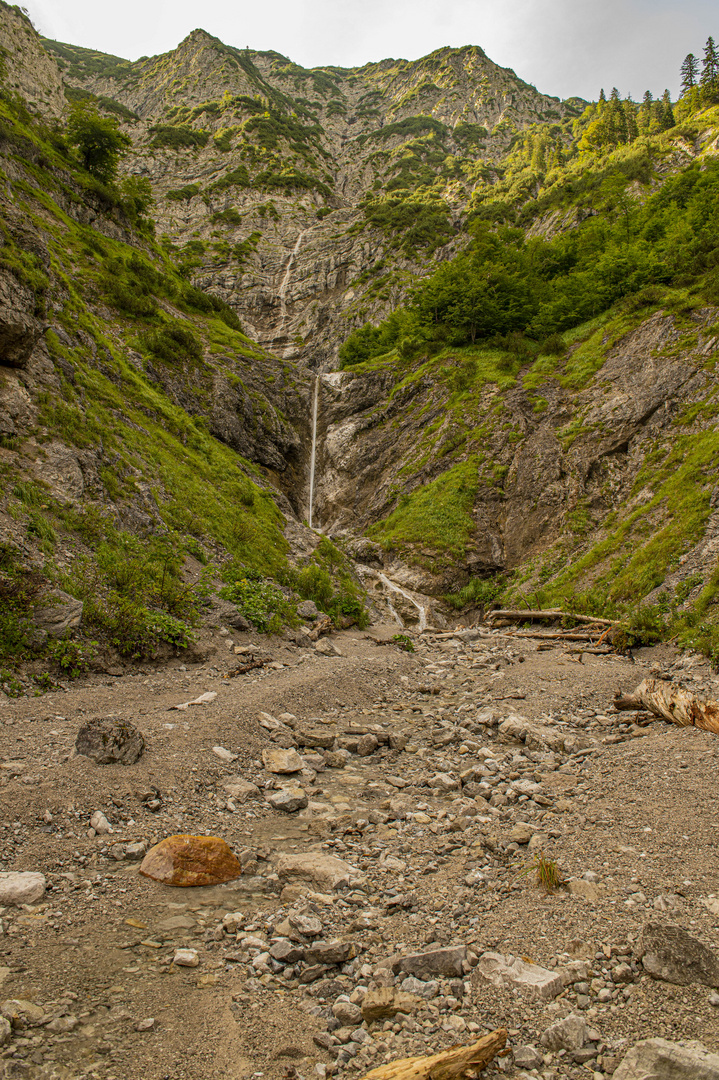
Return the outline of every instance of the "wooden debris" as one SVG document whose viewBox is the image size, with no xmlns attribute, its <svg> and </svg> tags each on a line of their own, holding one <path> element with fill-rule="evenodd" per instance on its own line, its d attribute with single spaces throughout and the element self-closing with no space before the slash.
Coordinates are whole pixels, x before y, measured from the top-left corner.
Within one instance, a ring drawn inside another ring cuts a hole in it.
<svg viewBox="0 0 719 1080">
<path fill-rule="evenodd" d="M 485 621 L 493 621 L 497 619 L 505 619 L 515 621 L 534 621 L 555 620 L 559 618 L 567 618 L 583 623 L 606 627 L 617 625 L 613 621 L 591 616 L 562 611 L 558 609 L 536 610 L 500 609 L 488 612 L 485 617 Z"/>
<path fill-rule="evenodd" d="M 266 661 L 259 659 L 248 662 L 247 664 L 241 665 L 231 670 L 223 677 L 226 678 L 231 678 L 239 675 L 248 673 L 249 671 L 263 667 Z"/>
<path fill-rule="evenodd" d="M 619 710 L 647 710 L 680 726 L 692 726 L 719 734 L 719 701 L 702 701 L 692 694 L 666 681 L 660 680 L 646 679 L 631 694 L 617 695 L 614 700 L 614 706 Z"/>
<path fill-rule="evenodd" d="M 412 1057 L 381 1066 L 366 1074 L 361 1080 L 475 1080 L 486 1067 L 506 1045 L 507 1033 L 506 1029 L 498 1029 L 484 1036 L 471 1045 L 456 1046 L 440 1053 L 426 1057 Z"/>
</svg>

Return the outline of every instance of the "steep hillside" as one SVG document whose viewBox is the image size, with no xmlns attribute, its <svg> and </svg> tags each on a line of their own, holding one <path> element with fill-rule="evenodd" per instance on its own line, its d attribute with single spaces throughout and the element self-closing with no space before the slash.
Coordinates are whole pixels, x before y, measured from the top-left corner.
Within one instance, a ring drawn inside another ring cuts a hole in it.
<svg viewBox="0 0 719 1080">
<path fill-rule="evenodd" d="M 444 258 L 460 243 L 466 205 L 476 185 L 503 156 L 516 131 L 532 123 L 578 115 L 579 104 L 546 97 L 488 59 L 480 48 L 443 49 L 417 62 L 388 61 L 358 69 L 303 69 L 281 55 L 233 49 L 198 29 L 170 53 L 134 63 L 52 42 L 45 43 L 57 57 L 71 96 L 92 92 L 110 109 L 113 101 L 132 113 L 124 118 L 135 148 L 125 167 L 152 180 L 158 227 L 191 270 L 194 282 L 221 296 L 236 309 L 252 337 L 311 367 L 327 370 L 336 366 L 338 344 L 357 320 L 384 315 L 429 258 Z"/>
<path fill-rule="evenodd" d="M 303 69 L 277 54 L 232 49 L 198 29 L 169 54 L 132 62 L 40 38 L 20 10 L 1 7 L 4 41 L 19 41 L 2 92 L 2 346 L 3 588 L 19 609 L 52 586 L 85 603 L 84 623 L 126 655 L 143 655 L 161 642 L 185 645 L 204 605 L 219 590 L 262 629 L 295 621 L 294 601 L 307 596 L 338 618 L 365 618 L 350 557 L 377 604 L 388 599 L 410 625 L 452 617 L 452 607 L 471 617 L 499 597 L 623 613 L 650 636 L 672 627 L 715 653 L 714 365 L 719 331 L 717 110 L 696 98 L 680 102 L 676 123 L 670 102 L 560 101 L 542 95 L 474 48 L 443 49 L 417 62 L 388 60 L 358 69 Z M 122 170 L 115 181 L 98 179 L 72 140 L 78 115 L 115 132 Z M 4 655 L 31 646 L 12 615 Z"/>
</svg>

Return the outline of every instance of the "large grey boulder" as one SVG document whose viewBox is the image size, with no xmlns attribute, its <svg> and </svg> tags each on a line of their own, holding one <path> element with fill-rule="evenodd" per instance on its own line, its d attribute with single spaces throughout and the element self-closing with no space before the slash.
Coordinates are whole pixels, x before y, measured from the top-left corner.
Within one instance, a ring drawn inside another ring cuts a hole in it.
<svg viewBox="0 0 719 1080">
<path fill-rule="evenodd" d="M 80 729 L 76 738 L 75 749 L 77 754 L 89 757 L 99 764 L 120 763 L 124 765 L 134 764 L 142 755 L 145 744 L 144 736 L 129 721 L 117 719 L 91 719 Z"/>
<path fill-rule="evenodd" d="M 656 979 L 679 985 L 699 984 L 719 988 L 719 960 L 712 950 L 677 925 L 648 922 L 643 927 L 635 952 L 636 957 L 641 960 L 645 970 Z"/>
<path fill-rule="evenodd" d="M 16 906 L 35 903 L 45 895 L 46 879 L 42 873 L 27 871 L 9 871 L 0 873 L 0 906 Z"/>
<path fill-rule="evenodd" d="M 660 1038 L 654 1038 L 639 1042 L 630 1050 L 614 1073 L 613 1080 L 719 1080 L 719 1055 L 711 1053 L 697 1042 L 672 1043 Z"/>
</svg>

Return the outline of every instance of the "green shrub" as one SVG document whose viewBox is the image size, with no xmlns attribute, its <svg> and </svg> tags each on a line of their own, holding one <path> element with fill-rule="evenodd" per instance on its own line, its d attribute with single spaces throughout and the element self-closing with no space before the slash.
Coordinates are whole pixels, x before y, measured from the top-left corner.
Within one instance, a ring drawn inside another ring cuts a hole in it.
<svg viewBox="0 0 719 1080">
<path fill-rule="evenodd" d="M 166 194 L 166 200 L 181 202 L 190 200 L 201 192 L 201 188 L 199 184 L 190 184 L 179 188 L 169 190 Z"/>
<path fill-rule="evenodd" d="M 89 672 L 92 662 L 97 656 L 97 643 L 68 636 L 65 636 L 51 643 L 49 650 L 49 654 L 56 663 L 63 674 L 72 679 L 77 678 Z"/>
<path fill-rule="evenodd" d="M 203 130 L 198 130 L 184 124 L 179 125 L 158 125 L 150 128 L 150 133 L 154 136 L 150 144 L 154 148 L 166 148 L 176 150 L 191 148 L 200 148 L 206 146 L 209 139 L 209 133 Z"/>
<path fill-rule="evenodd" d="M 241 567 L 231 572 L 237 576 L 219 592 L 221 596 L 236 605 L 241 614 L 253 624 L 257 630 L 263 633 L 278 632 L 284 624 L 294 620 L 296 612 L 278 585 Z"/>
<path fill-rule="evenodd" d="M 500 576 L 496 577 L 472 577 L 468 584 L 455 593 L 445 595 L 444 600 L 457 610 L 474 607 L 486 610 L 498 602 L 507 585 L 506 578 Z"/>
<path fill-rule="evenodd" d="M 201 341 L 190 325 L 173 320 L 164 324 L 161 328 L 149 331 L 141 335 L 140 341 L 144 349 L 155 357 L 165 361 L 170 364 L 196 363 L 202 360 L 203 352 Z"/>
</svg>

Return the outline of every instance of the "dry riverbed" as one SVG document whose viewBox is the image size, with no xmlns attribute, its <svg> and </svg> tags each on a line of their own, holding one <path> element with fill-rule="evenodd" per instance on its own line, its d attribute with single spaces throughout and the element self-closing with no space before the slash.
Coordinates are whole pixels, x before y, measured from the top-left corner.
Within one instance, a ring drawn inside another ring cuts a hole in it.
<svg viewBox="0 0 719 1080">
<path fill-rule="evenodd" d="M 48 890 L 37 903 L 0 910 L 0 999 L 20 1002 L 0 1054 L 0 1076 L 121 1080 L 360 1077 L 374 1067 L 411 1054 L 430 1054 L 500 1026 L 508 1029 L 510 1052 L 484 1074 L 599 1080 L 612 1075 L 629 1048 L 641 1038 L 694 1039 L 719 1051 L 719 999 L 712 985 L 672 983 L 649 974 L 641 958 L 645 924 L 675 925 L 719 953 L 719 815 L 715 812 L 718 736 L 657 721 L 642 727 L 610 706 L 615 690 L 630 691 L 645 676 L 663 674 L 704 695 L 717 696 L 716 681 L 705 664 L 662 647 L 625 658 L 572 651 L 565 645 L 538 650 L 536 640 L 498 633 L 416 638 L 416 653 L 374 643 L 394 628 L 332 635 L 340 656 L 327 656 L 289 640 L 235 635 L 237 645 L 254 645 L 274 665 L 226 678 L 241 661 L 218 632 L 212 659 L 186 668 L 181 659 L 133 675 L 97 676 L 40 697 L 0 701 L 0 869 L 41 872 Z M 239 880 L 206 888 L 174 889 L 138 876 L 143 850 L 175 832 L 223 837 L 242 861 Z M 129 720 L 144 734 L 147 747 L 135 765 L 101 765 L 73 751 L 77 732 L 93 716 Z M 565 884 L 548 893 L 535 880 L 538 859 L 556 863 Z M 273 772 L 283 753 L 301 755 L 300 772 Z M 171 707 L 214 692 L 215 698 L 179 711 Z"/>
</svg>

